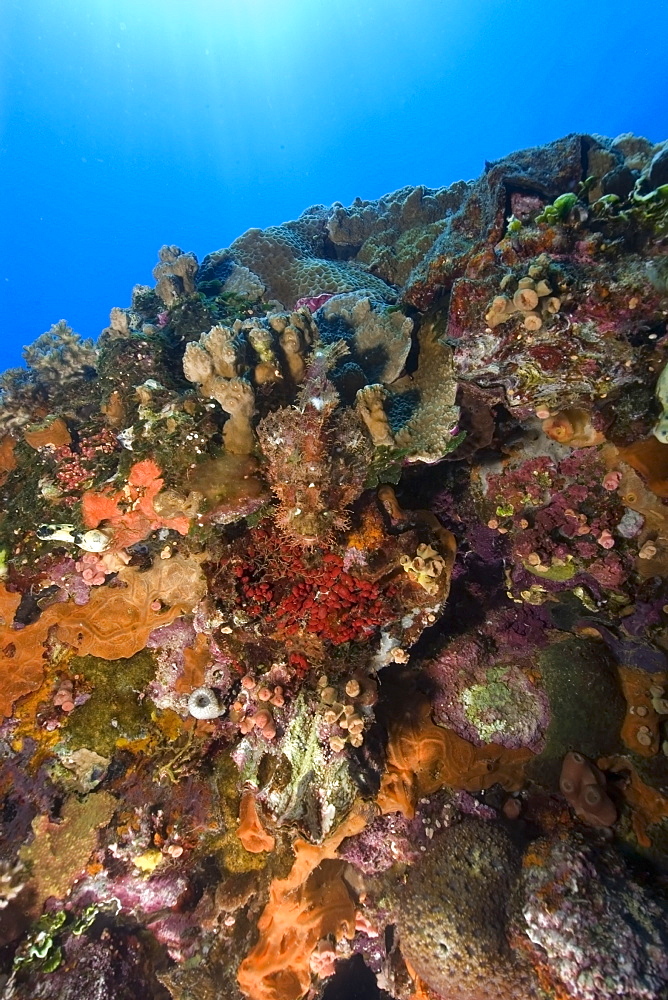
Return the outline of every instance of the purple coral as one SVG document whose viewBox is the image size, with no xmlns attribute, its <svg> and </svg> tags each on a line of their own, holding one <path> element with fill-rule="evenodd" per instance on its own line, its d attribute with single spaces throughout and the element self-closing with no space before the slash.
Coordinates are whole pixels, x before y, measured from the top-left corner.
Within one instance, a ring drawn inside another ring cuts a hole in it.
<svg viewBox="0 0 668 1000">
<path fill-rule="evenodd" d="M 90 597 L 90 583 L 86 582 L 78 570 L 78 565 L 73 558 L 65 557 L 52 565 L 47 572 L 48 578 L 62 589 L 67 596 L 71 597 L 76 605 L 85 605 Z"/>
<path fill-rule="evenodd" d="M 374 875 L 387 870 L 398 862 L 413 862 L 419 854 L 417 848 L 411 844 L 410 823 L 399 813 L 391 813 L 378 817 L 359 834 L 345 840 L 339 851 L 339 855 L 367 875 Z"/>
<path fill-rule="evenodd" d="M 492 742 L 511 748 L 527 747 L 537 752 L 541 749 L 548 720 L 548 696 L 528 677 L 528 664 L 523 665 L 517 656 L 509 657 L 491 643 L 482 644 L 466 635 L 454 640 L 427 667 L 426 672 L 433 684 L 434 717 L 436 722 L 454 729 L 460 736 L 476 745 Z"/>
<path fill-rule="evenodd" d="M 656 1000 L 668 984 L 668 909 L 632 877 L 622 860 L 611 851 L 597 853 L 583 842 L 574 838 L 551 843 L 539 842 L 540 864 L 531 863 L 525 867 L 523 879 L 525 895 L 523 907 L 524 931 L 538 949 L 538 959 L 574 1000 L 612 1000 L 622 996 L 627 1000 Z"/>
</svg>

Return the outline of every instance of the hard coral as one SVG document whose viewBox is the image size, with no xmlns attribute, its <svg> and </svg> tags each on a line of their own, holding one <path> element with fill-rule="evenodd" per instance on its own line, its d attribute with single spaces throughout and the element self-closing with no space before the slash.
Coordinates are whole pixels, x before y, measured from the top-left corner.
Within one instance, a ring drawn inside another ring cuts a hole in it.
<svg viewBox="0 0 668 1000">
<path fill-rule="evenodd" d="M 231 455 L 249 455 L 254 451 L 255 439 L 251 424 L 255 411 L 255 396 L 251 384 L 238 376 L 240 369 L 241 345 L 233 330 L 217 325 L 200 337 L 199 343 L 188 343 L 183 361 L 184 374 L 188 380 L 197 384 L 203 397 L 215 399 L 229 416 L 223 430 L 223 438 L 227 453 Z"/>
<path fill-rule="evenodd" d="M 156 292 L 166 306 L 170 306 L 183 296 L 192 295 L 195 290 L 195 277 L 198 267 L 197 259 L 193 253 L 185 253 L 177 246 L 163 246 L 159 252 L 159 262 L 154 269 L 153 275 L 157 282 Z"/>
<path fill-rule="evenodd" d="M 84 340 L 69 327 L 63 319 L 24 350 L 23 355 L 28 368 L 37 380 L 51 386 L 76 381 L 86 376 L 87 372 L 94 370 L 97 360 L 97 351 L 91 339 Z"/>
<path fill-rule="evenodd" d="M 0 376 L 0 625 L 0 709 L 12 715 L 0 728 L 0 811 L 8 861 L 0 873 L 0 923 L 8 996 L 70 999 L 94 993 L 119 1000 L 132 990 L 163 997 L 149 964 L 175 998 L 249 995 L 254 1000 L 291 1000 L 370 985 L 395 998 L 457 997 L 659 1000 L 667 990 L 665 904 L 603 844 L 613 836 L 660 866 L 666 858 L 665 752 L 668 546 L 666 408 L 668 148 L 640 139 L 577 135 L 488 164 L 480 179 L 446 189 L 406 188 L 375 201 L 311 208 L 295 222 L 248 234 L 202 263 L 173 246 L 161 249 L 155 290 L 137 285 L 129 309 L 114 309 L 96 348 L 59 324 L 26 353 L 28 367 Z M 126 927 L 129 921 L 153 937 L 149 950 Z M 48 891 L 66 899 L 36 912 Z"/>
<path fill-rule="evenodd" d="M 452 351 L 439 336 L 434 326 L 426 325 L 419 334 L 420 351 L 418 367 L 415 373 L 396 381 L 389 387 L 369 384 L 357 393 L 357 409 L 376 447 L 393 447 L 406 456 L 406 461 L 432 463 L 439 462 L 458 445 L 462 437 L 458 433 L 459 408 L 455 405 L 457 388 L 452 361 Z M 404 403 L 408 403 L 408 413 L 396 420 L 396 429 L 386 411 L 389 404 L 399 413 Z"/>
<path fill-rule="evenodd" d="M 653 1000 L 663 995 L 668 981 L 668 912 L 666 905 L 633 877 L 621 858 L 610 850 L 597 852 L 578 837 L 537 842 L 524 858 L 522 911 L 525 934 L 535 946 L 534 960 L 548 984 L 574 1000 L 609 1000 L 621 996 L 633 1000 Z"/>
<path fill-rule="evenodd" d="M 405 885 L 399 893 L 397 912 L 401 951 L 421 978 L 440 995 L 456 1000 L 529 1000 L 540 996 L 537 983 L 521 958 L 512 954 L 509 943 L 511 900 L 520 872 L 518 852 L 505 832 L 489 823 L 468 818 L 443 832 L 433 846 L 410 871 Z"/>
<path fill-rule="evenodd" d="M 354 293 L 331 296 L 318 312 L 317 321 L 322 335 L 334 330 L 337 337 L 344 337 L 352 356 L 362 369 L 368 382 L 393 383 L 402 375 L 412 343 L 413 320 L 397 309 Z"/>
<path fill-rule="evenodd" d="M 314 291 L 336 293 L 358 290 L 374 295 L 378 298 L 391 301 L 395 296 L 393 288 L 353 261 L 325 259 L 318 254 L 320 239 L 313 245 L 311 220 L 305 219 L 305 226 L 297 223 L 271 227 L 265 230 L 252 229 L 236 240 L 228 249 L 205 257 L 201 264 L 200 278 L 212 276 L 230 260 L 248 268 L 264 282 L 268 297 L 277 299 L 290 309 L 298 299 L 311 296 Z M 319 208 L 316 224 L 324 237 L 327 209 Z"/>
</svg>

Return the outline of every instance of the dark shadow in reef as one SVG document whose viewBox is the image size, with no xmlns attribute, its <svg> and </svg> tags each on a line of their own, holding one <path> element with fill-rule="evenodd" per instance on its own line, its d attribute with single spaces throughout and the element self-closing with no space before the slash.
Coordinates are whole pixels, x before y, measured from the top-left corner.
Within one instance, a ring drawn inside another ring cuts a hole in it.
<svg viewBox="0 0 668 1000">
<path fill-rule="evenodd" d="M 322 994 L 322 1000 L 385 1000 L 389 1000 L 389 995 L 378 987 L 374 973 L 368 968 L 360 955 L 355 955 L 350 960 L 338 962 L 334 976 L 327 983 Z"/>
</svg>

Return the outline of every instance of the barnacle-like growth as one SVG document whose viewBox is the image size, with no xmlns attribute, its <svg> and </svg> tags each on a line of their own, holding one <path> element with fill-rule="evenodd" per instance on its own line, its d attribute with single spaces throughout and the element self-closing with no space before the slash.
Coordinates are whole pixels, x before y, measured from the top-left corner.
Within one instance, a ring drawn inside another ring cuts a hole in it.
<svg viewBox="0 0 668 1000">
<path fill-rule="evenodd" d="M 539 331 L 547 321 L 560 311 L 562 304 L 560 296 L 555 291 L 554 284 L 549 277 L 546 258 L 542 254 L 528 269 L 528 273 L 518 279 L 510 272 L 502 279 L 501 288 L 504 294 L 495 296 L 485 316 L 486 323 L 492 329 L 515 316 L 521 317 L 523 329 L 530 333 Z"/>
<path fill-rule="evenodd" d="M 438 594 L 440 587 L 436 579 L 441 576 L 445 567 L 445 561 L 432 546 L 422 543 L 418 547 L 415 557 L 411 558 L 407 555 L 402 556 L 399 561 L 411 581 L 417 583 L 430 594 Z"/>
<path fill-rule="evenodd" d="M 199 687 L 192 692 L 188 700 L 188 710 L 193 717 L 200 720 L 211 720 L 220 716 L 223 711 L 215 691 L 211 688 Z"/>
</svg>

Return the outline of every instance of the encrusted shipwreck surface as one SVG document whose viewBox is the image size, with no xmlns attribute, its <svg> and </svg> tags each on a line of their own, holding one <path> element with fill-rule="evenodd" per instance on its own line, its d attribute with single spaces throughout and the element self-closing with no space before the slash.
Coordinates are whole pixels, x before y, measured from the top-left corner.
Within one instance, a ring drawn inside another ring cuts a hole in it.
<svg viewBox="0 0 668 1000">
<path fill-rule="evenodd" d="M 0 991 L 10 1000 L 170 1000 L 340 1000 L 350 996 L 404 1000 L 660 1000 L 668 995 L 668 147 L 637 137 L 571 136 L 488 165 L 480 179 L 442 189 L 406 188 L 373 202 L 311 207 L 295 222 L 247 234 L 201 261 L 171 245 L 161 248 L 153 287 L 138 286 L 95 343 L 82 341 L 62 320 L 25 351 L 26 366 L 0 376 Z"/>
</svg>

